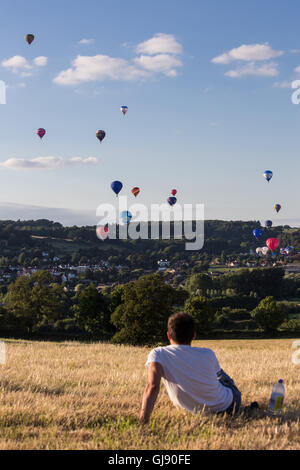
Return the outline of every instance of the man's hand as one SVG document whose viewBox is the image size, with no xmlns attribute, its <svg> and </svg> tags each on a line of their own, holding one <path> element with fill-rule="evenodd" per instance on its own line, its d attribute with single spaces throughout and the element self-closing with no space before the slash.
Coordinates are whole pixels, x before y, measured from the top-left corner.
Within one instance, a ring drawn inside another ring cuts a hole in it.
<svg viewBox="0 0 300 470">
<path fill-rule="evenodd" d="M 142 407 L 139 419 L 141 424 L 146 424 L 149 420 L 151 413 L 153 409 L 159 392 L 161 379 L 163 376 L 163 368 L 161 364 L 157 362 L 150 362 L 148 366 L 148 378 L 146 387 L 143 394 L 142 403 Z"/>
</svg>

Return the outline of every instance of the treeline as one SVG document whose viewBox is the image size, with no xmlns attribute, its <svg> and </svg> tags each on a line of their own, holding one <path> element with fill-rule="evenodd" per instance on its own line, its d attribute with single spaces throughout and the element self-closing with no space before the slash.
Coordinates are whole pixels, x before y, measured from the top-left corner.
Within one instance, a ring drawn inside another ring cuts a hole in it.
<svg viewBox="0 0 300 470">
<path fill-rule="evenodd" d="M 72 240 L 80 243 L 93 243 L 97 242 L 96 233 L 96 226 L 73 227 L 64 227 L 62 224 L 44 219 L 39 220 L 21 221 L 0 221 L 0 240 L 6 240 L 9 246 L 40 246 L 45 247 L 45 240 L 40 239 L 32 239 L 32 236 L 55 238 L 63 240 Z M 241 249 L 248 250 L 259 245 L 252 235 L 253 229 L 260 226 L 260 221 L 230 221 L 208 220 L 204 222 L 205 244 L 203 250 L 210 254 L 220 255 L 223 251 L 227 254 L 240 252 Z M 172 237 L 174 226 L 171 222 L 171 240 L 150 240 L 150 224 L 142 223 L 142 225 L 148 225 L 149 240 L 106 240 L 105 244 L 117 247 L 118 249 L 126 247 L 133 251 L 139 252 L 144 251 L 145 245 L 156 251 L 161 248 L 167 249 L 166 254 L 173 255 L 180 251 L 184 251 L 185 240 L 174 240 Z M 279 238 L 281 247 L 289 246 L 295 247 L 295 252 L 300 251 L 300 229 L 292 229 L 288 226 L 280 226 L 269 229 L 263 229 L 263 234 L 260 243 L 264 245 L 267 238 L 275 236 Z M 160 223 L 160 233 L 162 230 L 162 223 Z M 195 229 L 195 222 L 192 227 Z M 102 245 L 99 240 L 99 245 Z"/>
<path fill-rule="evenodd" d="M 196 322 L 198 337 L 213 337 L 222 332 L 260 332 L 273 336 L 279 328 L 294 334 L 300 331 L 299 308 L 295 303 L 282 300 L 282 296 L 288 287 L 292 293 L 299 288 L 299 279 L 285 279 L 281 268 L 265 268 L 267 269 L 244 270 L 239 274 L 222 276 L 222 280 L 209 278 L 204 274 L 194 274 L 187 280 L 185 288 L 177 288 L 167 284 L 159 274 L 145 276 L 133 282 L 99 290 L 92 284 L 86 287 L 78 285 L 73 293 L 55 282 L 48 271 L 38 271 L 30 277 L 22 276 L 9 286 L 7 293 L 2 298 L 0 313 L 0 332 L 1 336 L 103 340 L 119 343 L 136 344 L 154 344 L 166 342 L 166 326 L 169 315 L 175 311 L 184 310 L 194 316 Z"/>
</svg>

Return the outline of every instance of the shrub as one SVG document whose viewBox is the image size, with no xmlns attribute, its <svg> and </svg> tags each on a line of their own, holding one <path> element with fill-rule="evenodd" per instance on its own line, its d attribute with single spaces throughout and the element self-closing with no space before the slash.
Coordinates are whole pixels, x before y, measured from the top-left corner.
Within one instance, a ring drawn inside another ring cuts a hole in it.
<svg viewBox="0 0 300 470">
<path fill-rule="evenodd" d="M 270 296 L 263 299 L 255 309 L 251 312 L 251 316 L 265 332 L 275 332 L 285 319 L 286 313 L 283 305 L 278 302 L 276 302 L 272 296 Z"/>
</svg>

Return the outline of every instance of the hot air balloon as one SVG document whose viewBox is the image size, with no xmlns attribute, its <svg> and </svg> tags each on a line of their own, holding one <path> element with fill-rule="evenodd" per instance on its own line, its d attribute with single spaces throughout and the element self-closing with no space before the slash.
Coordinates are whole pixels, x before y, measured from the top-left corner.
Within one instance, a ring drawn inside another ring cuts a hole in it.
<svg viewBox="0 0 300 470">
<path fill-rule="evenodd" d="M 269 250 L 270 249 L 266 246 L 265 246 L 263 247 L 262 247 L 261 251 L 263 255 L 267 255 L 267 254 Z"/>
<path fill-rule="evenodd" d="M 107 238 L 108 234 L 108 226 L 106 225 L 104 226 L 98 226 L 96 230 L 97 237 L 103 241 Z"/>
<path fill-rule="evenodd" d="M 123 184 L 119 181 L 115 181 L 111 183 L 111 188 L 115 193 L 118 197 L 118 195 L 121 190 L 123 186 Z"/>
<path fill-rule="evenodd" d="M 121 108 L 120 109 L 124 116 L 127 112 L 128 110 L 128 107 L 126 106 L 121 106 Z"/>
<path fill-rule="evenodd" d="M 38 136 L 42 139 L 46 133 L 46 130 L 43 128 L 39 128 L 36 133 L 37 133 Z"/>
<path fill-rule="evenodd" d="M 292 249 L 293 251 L 293 246 L 287 246 L 285 249 L 286 254 L 289 254 Z"/>
<path fill-rule="evenodd" d="M 123 225 L 128 225 L 130 222 L 132 218 L 132 214 L 128 211 L 122 211 L 120 214 L 120 223 Z"/>
<path fill-rule="evenodd" d="M 259 247 L 257 249 L 256 247 L 256 252 L 259 256 L 262 252 L 262 248 L 260 247 Z"/>
<path fill-rule="evenodd" d="M 269 182 L 271 179 L 273 175 L 273 172 L 269 170 L 266 170 L 264 173 L 264 175 L 265 179 Z"/>
<path fill-rule="evenodd" d="M 32 34 L 27 34 L 25 37 L 26 42 L 30 45 L 33 41 L 34 39 L 34 35 Z"/>
<path fill-rule="evenodd" d="M 253 232 L 253 234 L 257 240 L 262 234 L 262 230 L 260 229 L 254 229 Z"/>
<path fill-rule="evenodd" d="M 281 209 L 281 205 L 279 204 L 275 204 L 274 207 L 275 211 L 278 213 L 280 210 Z"/>
<path fill-rule="evenodd" d="M 267 243 L 268 248 L 269 248 L 272 253 L 278 248 L 279 244 L 279 240 L 276 238 L 269 238 L 266 243 Z"/>
<path fill-rule="evenodd" d="M 172 189 L 171 192 L 172 195 L 175 196 L 177 192 L 177 190 L 176 189 Z"/>
<path fill-rule="evenodd" d="M 266 220 L 265 223 L 265 227 L 269 229 L 270 228 L 272 227 L 272 221 L 270 220 Z"/>
<path fill-rule="evenodd" d="M 134 187 L 131 191 L 134 196 L 137 197 L 138 193 L 139 195 L 140 189 L 139 187 L 138 187 Z"/>
<path fill-rule="evenodd" d="M 175 205 L 177 201 L 176 197 L 169 197 L 167 201 L 171 207 L 172 206 Z"/>
<path fill-rule="evenodd" d="M 101 143 L 104 138 L 106 134 L 105 131 L 101 130 L 97 130 L 96 135 L 96 136 L 99 140 Z"/>
</svg>

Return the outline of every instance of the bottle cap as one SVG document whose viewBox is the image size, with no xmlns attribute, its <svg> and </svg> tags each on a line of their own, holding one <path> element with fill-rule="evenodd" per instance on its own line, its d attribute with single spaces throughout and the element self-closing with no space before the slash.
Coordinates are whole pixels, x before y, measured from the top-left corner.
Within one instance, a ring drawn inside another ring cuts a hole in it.
<svg viewBox="0 0 300 470">
<path fill-rule="evenodd" d="M 283 380 L 281 379 L 278 380 L 279 383 L 283 383 Z"/>
</svg>

